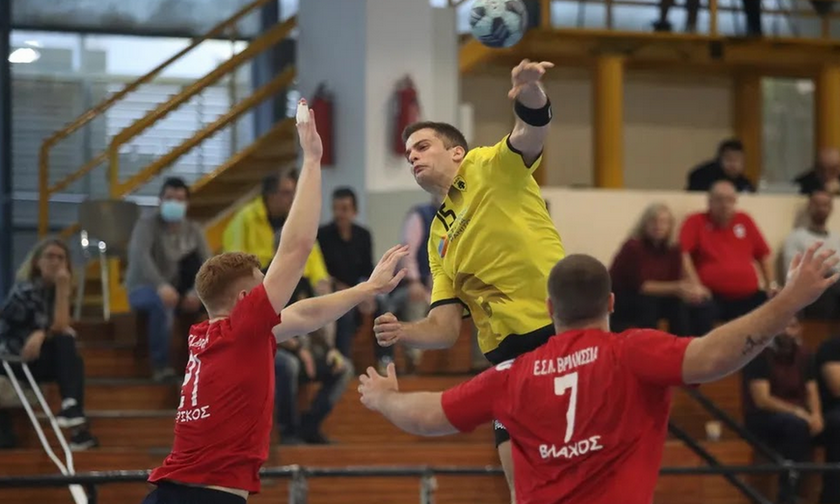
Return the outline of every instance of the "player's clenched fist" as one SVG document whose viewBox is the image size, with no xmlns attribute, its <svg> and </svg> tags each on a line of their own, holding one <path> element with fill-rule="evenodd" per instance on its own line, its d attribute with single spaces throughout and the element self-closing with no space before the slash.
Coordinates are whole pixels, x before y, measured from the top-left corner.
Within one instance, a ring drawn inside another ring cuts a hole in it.
<svg viewBox="0 0 840 504">
<path fill-rule="evenodd" d="M 388 347 L 398 342 L 402 334 L 402 324 L 393 313 L 387 313 L 376 318 L 374 322 L 374 333 L 378 344 L 384 347 Z"/>
</svg>

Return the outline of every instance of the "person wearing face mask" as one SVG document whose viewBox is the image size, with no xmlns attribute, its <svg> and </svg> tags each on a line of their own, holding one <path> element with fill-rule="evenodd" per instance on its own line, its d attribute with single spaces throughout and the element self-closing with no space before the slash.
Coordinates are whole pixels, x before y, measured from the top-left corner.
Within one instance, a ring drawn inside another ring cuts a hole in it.
<svg viewBox="0 0 840 504">
<path fill-rule="evenodd" d="M 746 427 L 786 459 L 795 462 L 809 462 L 812 457 L 812 439 L 823 432 L 824 423 L 812 356 L 803 348 L 800 340 L 802 329 L 799 319 L 793 318 L 789 322 L 784 332 L 776 337 L 771 345 L 743 369 L 743 408 Z M 793 502 L 799 490 L 797 482 L 791 482 L 786 474 L 780 476 L 778 502 Z"/>
<path fill-rule="evenodd" d="M 160 205 L 157 211 L 139 221 L 134 228 L 129 246 L 126 285 L 132 310 L 144 314 L 147 318 L 149 348 L 153 379 L 159 382 L 175 380 L 176 374 L 171 364 L 169 350 L 173 323 L 176 310 L 183 313 L 198 313 L 201 309 L 201 303 L 194 289 L 195 276 L 203 262 L 212 255 L 201 228 L 199 224 L 186 218 L 190 190 L 182 179 L 173 177 L 165 181 L 160 192 Z"/>
<path fill-rule="evenodd" d="M 61 396 L 61 408 L 55 419 L 60 427 L 71 429 L 70 448 L 76 451 L 98 446 L 98 442 L 90 433 L 84 410 L 84 364 L 76 346 L 76 335 L 71 325 L 70 305 L 72 293 L 72 272 L 69 249 L 64 242 L 56 238 L 49 238 L 36 245 L 17 273 L 16 281 L 3 304 L 0 319 L 0 354 L 19 356 L 27 363 L 32 374 L 37 382 L 56 382 Z M 25 379 L 22 368 L 13 364 L 15 375 Z M 2 430 L 7 431 L 10 425 L 2 425 Z"/>
</svg>

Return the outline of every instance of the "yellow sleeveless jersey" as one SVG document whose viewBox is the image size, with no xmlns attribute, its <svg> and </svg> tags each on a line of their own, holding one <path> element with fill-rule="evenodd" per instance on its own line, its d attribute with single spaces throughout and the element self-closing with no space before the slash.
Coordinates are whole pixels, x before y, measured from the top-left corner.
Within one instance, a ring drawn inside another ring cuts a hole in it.
<svg viewBox="0 0 840 504">
<path fill-rule="evenodd" d="M 520 154 L 512 148 L 506 137 L 495 146 L 475 148 L 467 154 L 452 185 L 431 226 L 428 247 L 430 267 L 433 276 L 432 307 L 459 301 L 468 309 L 478 330 L 479 345 L 483 353 L 494 352 L 507 337 L 517 338 L 551 326 L 551 321 L 546 308 L 547 279 L 551 269 L 564 255 L 564 248 L 532 173 L 539 165 L 541 157 L 531 167 L 526 166 Z"/>
</svg>

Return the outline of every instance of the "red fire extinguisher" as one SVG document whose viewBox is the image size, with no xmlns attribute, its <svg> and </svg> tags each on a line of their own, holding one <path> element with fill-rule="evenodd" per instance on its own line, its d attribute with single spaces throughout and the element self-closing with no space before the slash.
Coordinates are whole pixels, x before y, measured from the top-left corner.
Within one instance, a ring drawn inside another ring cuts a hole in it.
<svg viewBox="0 0 840 504">
<path fill-rule="evenodd" d="M 402 132 L 408 126 L 420 120 L 420 107 L 418 93 L 410 76 L 406 76 L 398 82 L 394 97 L 395 108 L 394 117 L 393 143 L 392 145 L 395 155 L 402 156 L 405 152 L 405 144 L 402 138 Z"/>
<path fill-rule="evenodd" d="M 333 100 L 332 95 L 327 89 L 325 83 L 320 83 L 316 91 L 310 106 L 314 113 L 315 119 L 319 133 L 321 137 L 323 146 L 322 165 L 334 165 L 335 161 L 334 136 L 334 119 Z"/>
</svg>

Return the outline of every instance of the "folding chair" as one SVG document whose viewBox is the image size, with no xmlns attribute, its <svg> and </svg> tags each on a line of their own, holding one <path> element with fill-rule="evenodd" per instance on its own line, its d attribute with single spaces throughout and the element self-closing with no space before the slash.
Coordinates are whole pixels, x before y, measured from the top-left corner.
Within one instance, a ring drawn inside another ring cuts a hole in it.
<svg viewBox="0 0 840 504">
<path fill-rule="evenodd" d="M 106 321 L 110 319 L 110 287 L 108 262 L 108 256 L 121 258 L 125 258 L 132 231 L 140 213 L 138 205 L 131 201 L 107 199 L 103 200 L 86 200 L 79 205 L 79 222 L 81 229 L 79 237 L 84 263 L 79 270 L 79 283 L 75 305 L 74 316 L 76 320 L 80 319 L 84 297 L 86 265 L 91 259 L 91 249 L 95 248 L 98 253 L 103 300 L 103 317 Z"/>
<path fill-rule="evenodd" d="M 75 475 L 72 452 L 57 422 L 27 364 L 19 357 L 6 354 L 0 354 L 0 361 L 10 381 L 36 432 L 44 450 L 63 475 Z M 19 365 L 27 379 L 30 390 L 34 393 L 41 408 L 49 421 L 56 436 L 64 452 L 65 462 L 60 461 L 50 445 L 23 388 L 15 375 L 12 364 Z M 88 496 L 84 489 L 81 485 L 68 485 L 75 504 L 88 504 Z"/>
</svg>

